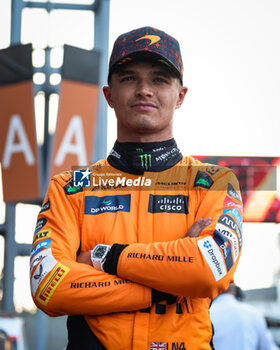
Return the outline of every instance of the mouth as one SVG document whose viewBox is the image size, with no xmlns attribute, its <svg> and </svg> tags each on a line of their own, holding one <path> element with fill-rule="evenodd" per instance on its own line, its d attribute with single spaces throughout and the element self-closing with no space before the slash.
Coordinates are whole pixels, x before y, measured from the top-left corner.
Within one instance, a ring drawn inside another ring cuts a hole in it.
<svg viewBox="0 0 280 350">
<path fill-rule="evenodd" d="M 134 110 L 141 111 L 151 111 L 157 109 L 158 107 L 155 103 L 151 102 L 146 102 L 142 101 L 144 102 L 135 102 L 131 104 L 131 108 Z"/>
</svg>

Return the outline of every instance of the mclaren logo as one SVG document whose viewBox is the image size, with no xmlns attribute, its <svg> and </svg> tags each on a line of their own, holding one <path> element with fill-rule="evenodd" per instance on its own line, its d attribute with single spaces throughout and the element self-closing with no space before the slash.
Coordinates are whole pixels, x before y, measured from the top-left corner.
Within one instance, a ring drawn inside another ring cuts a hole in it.
<svg viewBox="0 0 280 350">
<path fill-rule="evenodd" d="M 148 46 L 149 46 L 159 41 L 160 41 L 161 38 L 159 36 L 155 35 L 146 35 L 142 37 L 136 40 L 136 41 L 140 41 L 141 40 L 146 39 L 150 40 L 150 42 Z"/>
</svg>

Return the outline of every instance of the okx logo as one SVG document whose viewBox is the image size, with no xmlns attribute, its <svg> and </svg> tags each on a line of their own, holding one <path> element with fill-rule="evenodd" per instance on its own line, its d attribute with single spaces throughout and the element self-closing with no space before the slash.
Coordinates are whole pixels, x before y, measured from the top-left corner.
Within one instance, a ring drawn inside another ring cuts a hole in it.
<svg viewBox="0 0 280 350">
<path fill-rule="evenodd" d="M 90 215 L 95 215 L 104 213 L 109 212 L 113 213 L 119 211 L 130 212 L 130 195 L 117 195 L 115 196 L 107 196 L 103 197 L 93 196 L 89 196 L 85 197 L 85 214 Z"/>
<path fill-rule="evenodd" d="M 140 161 L 141 166 L 142 168 L 147 170 L 148 168 L 152 166 L 152 155 L 150 154 L 141 154 L 143 155 L 139 155 Z"/>
<path fill-rule="evenodd" d="M 88 168 L 85 170 L 74 170 L 73 175 L 73 186 L 76 187 L 89 187 L 91 186 L 90 181 L 90 175 L 91 173 L 89 169 Z"/>
<path fill-rule="evenodd" d="M 148 212 L 153 213 L 159 213 L 163 212 L 172 213 L 179 213 L 188 214 L 188 198 L 187 196 L 179 195 L 150 195 L 149 200 Z"/>
</svg>

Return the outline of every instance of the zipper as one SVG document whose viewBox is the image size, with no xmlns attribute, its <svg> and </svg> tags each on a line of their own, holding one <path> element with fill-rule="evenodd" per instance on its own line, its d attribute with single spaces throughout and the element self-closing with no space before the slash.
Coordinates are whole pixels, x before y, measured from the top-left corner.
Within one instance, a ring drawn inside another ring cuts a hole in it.
<svg viewBox="0 0 280 350">
<path fill-rule="evenodd" d="M 192 311 L 191 298 L 187 297 L 184 297 L 184 300 L 187 312 L 190 313 L 192 313 Z"/>
</svg>

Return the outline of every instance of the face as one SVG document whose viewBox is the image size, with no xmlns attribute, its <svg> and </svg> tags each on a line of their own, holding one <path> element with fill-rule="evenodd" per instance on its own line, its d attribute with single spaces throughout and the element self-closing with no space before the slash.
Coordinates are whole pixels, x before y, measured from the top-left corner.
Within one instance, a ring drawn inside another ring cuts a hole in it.
<svg viewBox="0 0 280 350">
<path fill-rule="evenodd" d="M 188 88 L 181 86 L 179 80 L 175 77 L 161 64 L 155 65 L 149 62 L 133 62 L 126 65 L 112 74 L 111 85 L 103 88 L 105 97 L 110 107 L 114 109 L 117 120 L 117 125 L 118 141 L 123 142 L 144 142 L 161 141 L 169 139 L 173 137 L 172 126 L 173 115 L 175 110 L 181 106 Z"/>
</svg>

